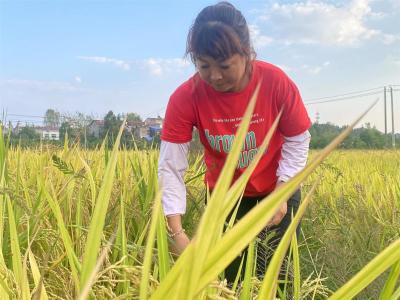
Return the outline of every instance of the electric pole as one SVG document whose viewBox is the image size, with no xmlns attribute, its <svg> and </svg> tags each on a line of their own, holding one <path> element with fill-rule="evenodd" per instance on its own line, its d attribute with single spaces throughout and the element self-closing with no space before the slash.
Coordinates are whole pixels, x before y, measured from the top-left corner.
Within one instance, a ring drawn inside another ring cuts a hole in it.
<svg viewBox="0 0 400 300">
<path fill-rule="evenodd" d="M 319 124 L 320 117 L 320 113 L 318 112 L 316 112 L 316 124 Z"/>
<path fill-rule="evenodd" d="M 387 108 L 386 91 L 386 85 L 384 88 L 384 121 L 385 137 L 387 134 Z"/>
<path fill-rule="evenodd" d="M 394 122 L 394 112 L 393 95 L 393 90 L 392 86 L 390 86 L 390 90 L 391 104 L 392 123 L 392 147 L 395 148 L 395 139 Z"/>
</svg>

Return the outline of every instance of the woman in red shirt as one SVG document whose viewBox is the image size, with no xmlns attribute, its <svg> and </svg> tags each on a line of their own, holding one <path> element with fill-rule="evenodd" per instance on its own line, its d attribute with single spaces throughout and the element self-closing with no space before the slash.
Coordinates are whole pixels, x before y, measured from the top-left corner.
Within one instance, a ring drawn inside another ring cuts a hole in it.
<svg viewBox="0 0 400 300">
<path fill-rule="evenodd" d="M 178 254 L 182 252 L 190 241 L 182 227 L 181 218 L 186 209 L 186 191 L 183 178 L 187 165 L 187 154 L 194 126 L 198 129 L 200 140 L 204 147 L 204 158 L 207 169 L 205 179 L 208 186 L 213 189 L 234 139 L 234 136 L 251 96 L 259 82 L 261 83 L 257 101 L 245 142 L 236 169 L 234 180 L 240 176 L 252 160 L 270 127 L 282 108 L 283 112 L 277 130 L 273 136 L 267 151 L 258 164 L 247 185 L 236 219 L 239 219 L 275 188 L 292 177 L 304 167 L 307 159 L 310 136 L 308 129 L 311 123 L 297 87 L 282 70 L 275 66 L 255 59 L 255 53 L 251 45 L 247 23 L 241 12 L 228 2 L 221 2 L 205 8 L 200 12 L 189 32 L 186 51 L 195 65 L 197 72 L 177 88 L 170 98 L 168 105 L 161 135 L 161 144 L 159 164 L 159 179 L 163 189 L 162 203 L 174 243 L 174 249 Z M 267 246 L 274 249 L 290 223 L 292 210 L 296 212 L 300 199 L 300 191 L 297 191 L 288 202 L 282 205 L 265 229 L 276 230 L 276 235 Z M 257 256 L 257 276 L 262 277 L 265 271 L 270 251 L 259 244 Z M 225 277 L 231 284 L 236 276 L 241 259 L 239 256 L 225 271 Z M 259 234 L 264 240 L 266 230 Z"/>
</svg>

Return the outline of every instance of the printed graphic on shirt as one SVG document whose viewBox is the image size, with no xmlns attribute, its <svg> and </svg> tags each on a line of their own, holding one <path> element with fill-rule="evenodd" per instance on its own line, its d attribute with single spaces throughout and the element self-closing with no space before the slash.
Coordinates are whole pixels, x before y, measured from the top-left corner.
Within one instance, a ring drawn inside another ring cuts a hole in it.
<svg viewBox="0 0 400 300">
<path fill-rule="evenodd" d="M 258 151 L 256 135 L 254 131 L 249 131 L 246 135 L 245 140 L 243 144 L 241 153 L 236 168 L 239 169 L 246 168 L 250 163 L 256 155 Z M 233 144 L 235 138 L 235 134 L 215 135 L 211 135 L 209 129 L 204 129 L 205 136 L 212 149 L 218 152 L 228 154 Z M 232 122 L 234 127 L 238 127 L 243 117 L 236 117 L 238 118 L 213 119 L 213 122 L 218 123 L 228 123 Z M 264 122 L 264 118 L 259 117 L 258 113 L 254 113 L 252 117 L 250 124 L 256 123 L 260 123 Z"/>
</svg>

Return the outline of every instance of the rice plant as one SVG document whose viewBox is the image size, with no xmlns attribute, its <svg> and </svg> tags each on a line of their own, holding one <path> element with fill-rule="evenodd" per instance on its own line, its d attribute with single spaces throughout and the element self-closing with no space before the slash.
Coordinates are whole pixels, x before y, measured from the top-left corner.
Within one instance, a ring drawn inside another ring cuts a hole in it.
<svg viewBox="0 0 400 300">
<path fill-rule="evenodd" d="M 138 150 L 126 150 L 119 147 L 122 126 L 112 151 L 108 150 L 105 144 L 95 150 L 83 150 L 77 145 L 69 145 L 67 138 L 63 148 L 46 146 L 25 150 L 9 147 L 8 138 L 0 132 L 0 299 L 252 299 L 275 299 L 277 292 L 282 299 L 353 299 L 399 299 L 400 227 L 400 153 L 395 151 L 332 151 L 345 137 L 352 127 L 336 139 L 324 150 L 312 153 L 309 163 L 303 171 L 286 184 L 272 193 L 237 223 L 224 229 L 224 220 L 237 203 L 254 168 L 266 148 L 278 120 L 264 140 L 257 155 L 242 176 L 231 185 L 231 181 L 256 98 L 255 93 L 245 114 L 220 179 L 205 207 L 204 202 L 206 191 L 203 182 L 204 169 L 201 156 L 193 156 L 185 180 L 188 187 L 188 209 L 183 222 L 192 238 L 190 245 L 178 259 L 170 253 L 157 182 L 158 149 Z M 254 276 L 254 249 L 257 245 L 256 237 L 280 205 L 301 185 L 306 194 L 297 214 L 274 255 L 262 281 Z M 222 278 L 224 268 L 248 245 L 250 250 L 246 260 L 241 263 L 245 273 L 243 282 L 237 281 L 231 289 Z M 290 262 L 286 268 L 290 282 L 283 292 L 278 287 L 278 276 L 288 250 Z M 303 236 L 296 238 L 293 232 L 302 218 Z"/>
</svg>

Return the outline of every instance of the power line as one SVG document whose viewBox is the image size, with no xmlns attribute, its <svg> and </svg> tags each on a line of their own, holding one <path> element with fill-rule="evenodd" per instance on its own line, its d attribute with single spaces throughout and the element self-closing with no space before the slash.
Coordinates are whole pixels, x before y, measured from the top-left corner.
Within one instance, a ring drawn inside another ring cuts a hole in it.
<svg viewBox="0 0 400 300">
<path fill-rule="evenodd" d="M 352 92 L 344 93 L 345 94 L 340 94 L 332 96 L 328 96 L 316 98 L 307 99 L 307 101 L 311 101 L 327 99 L 341 97 L 353 94 L 358 94 L 368 92 L 375 90 L 382 89 L 384 88 L 384 86 L 380 86 L 382 87 L 373 88 L 365 90 Z"/>
<path fill-rule="evenodd" d="M 378 92 L 374 92 L 363 94 L 356 95 L 352 96 L 344 97 L 336 99 L 327 100 L 323 101 L 307 102 L 303 103 L 306 105 L 310 105 L 323 103 L 327 103 L 334 102 L 343 101 L 351 99 L 357 98 L 374 95 L 381 94 L 382 92 L 380 91 Z"/>
<path fill-rule="evenodd" d="M 18 117 L 22 117 L 35 118 L 39 118 L 43 119 L 46 117 L 42 116 L 39 116 L 27 115 L 11 114 L 7 114 L 7 116 Z"/>
<path fill-rule="evenodd" d="M 309 105 L 325 103 L 340 101 L 362 97 L 380 94 L 383 91 L 377 91 L 382 88 L 383 90 L 384 86 L 358 91 L 345 93 L 332 96 L 327 96 L 323 97 L 313 98 L 305 100 L 305 105 Z M 41 116 L 21 114 L 8 114 L 7 112 L 6 116 L 17 117 L 32 118 L 36 118 L 45 119 L 45 117 Z M 148 117 L 157 112 L 158 113 L 166 108 L 166 105 L 160 108 L 144 115 Z M 387 85 L 393 87 L 400 87 L 400 85 Z M 400 91 L 400 89 L 393 89 L 393 91 Z M 324 100 L 322 101 L 315 101 L 317 100 Z M 374 90 L 376 92 L 370 92 Z M 20 121 L 18 120 L 12 120 L 15 121 Z M 32 120 L 28 122 L 33 122 Z M 28 120 L 24 120 L 25 122 Z"/>
<path fill-rule="evenodd" d="M 16 123 L 25 124 L 43 124 L 43 122 L 41 121 L 24 120 L 17 119 L 10 119 L 6 121 L 9 122 Z"/>
</svg>

